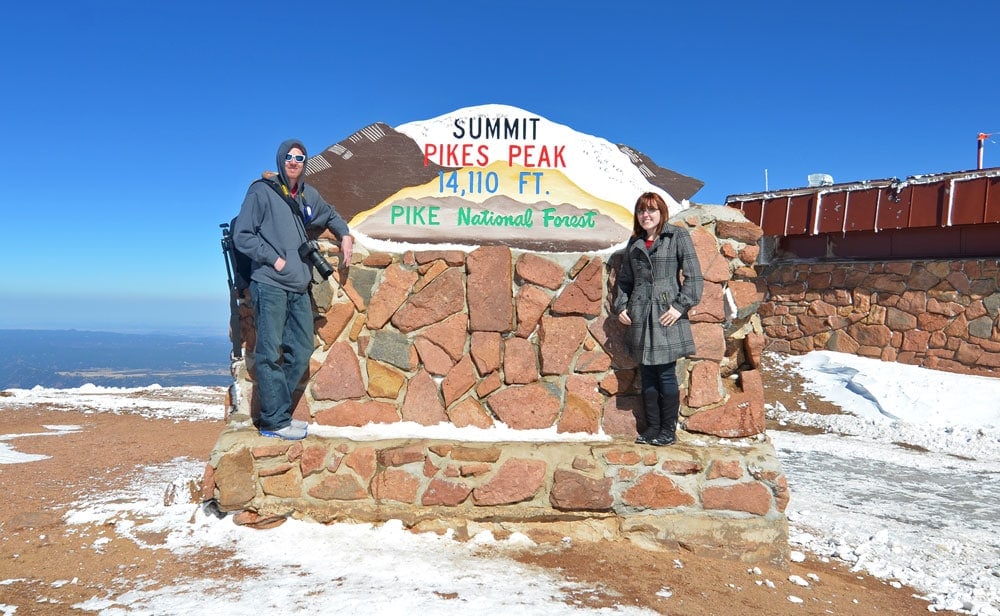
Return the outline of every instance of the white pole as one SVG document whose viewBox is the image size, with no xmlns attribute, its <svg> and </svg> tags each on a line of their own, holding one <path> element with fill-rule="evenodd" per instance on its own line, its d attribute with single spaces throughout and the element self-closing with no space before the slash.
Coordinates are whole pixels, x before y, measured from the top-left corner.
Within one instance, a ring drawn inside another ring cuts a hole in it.
<svg viewBox="0 0 1000 616">
<path fill-rule="evenodd" d="M 764 170 L 765 187 L 765 191 L 768 191 L 768 171 L 766 167 Z"/>
</svg>

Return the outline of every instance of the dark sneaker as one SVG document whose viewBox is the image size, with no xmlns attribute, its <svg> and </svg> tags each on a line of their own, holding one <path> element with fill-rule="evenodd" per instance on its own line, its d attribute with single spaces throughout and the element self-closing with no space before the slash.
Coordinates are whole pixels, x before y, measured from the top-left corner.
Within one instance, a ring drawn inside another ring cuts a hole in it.
<svg viewBox="0 0 1000 616">
<path fill-rule="evenodd" d="M 661 434 L 654 438 L 650 440 L 650 444 L 657 446 L 666 446 L 671 445 L 676 443 L 676 435 L 674 434 L 664 433 L 666 434 Z"/>
<path fill-rule="evenodd" d="M 260 430 L 261 436 L 279 438 L 286 440 L 299 440 L 304 439 L 307 435 L 307 430 L 303 428 L 297 428 L 291 424 L 278 430 Z"/>
<path fill-rule="evenodd" d="M 635 441 L 636 444 L 652 444 L 654 437 L 658 434 L 658 430 L 654 429 L 654 430 L 647 429 L 640 434 Z"/>
</svg>

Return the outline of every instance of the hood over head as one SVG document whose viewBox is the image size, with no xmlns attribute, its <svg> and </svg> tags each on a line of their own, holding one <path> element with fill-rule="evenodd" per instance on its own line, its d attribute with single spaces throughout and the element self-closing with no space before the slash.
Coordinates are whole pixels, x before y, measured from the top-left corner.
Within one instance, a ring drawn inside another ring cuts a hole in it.
<svg viewBox="0 0 1000 616">
<path fill-rule="evenodd" d="M 288 187 L 289 183 L 285 169 L 285 157 L 293 147 L 298 147 L 308 159 L 308 154 L 306 149 L 301 140 L 293 139 L 289 139 L 282 142 L 279 147 L 276 156 L 277 169 L 278 169 L 282 184 Z M 303 184 L 303 180 L 301 177 L 298 183 Z M 306 173 L 303 167 L 303 175 Z"/>
</svg>

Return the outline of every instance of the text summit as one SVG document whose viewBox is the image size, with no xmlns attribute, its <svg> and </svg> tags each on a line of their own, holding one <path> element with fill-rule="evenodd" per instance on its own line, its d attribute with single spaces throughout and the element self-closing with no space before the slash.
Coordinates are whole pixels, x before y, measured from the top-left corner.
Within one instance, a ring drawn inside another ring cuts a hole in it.
<svg viewBox="0 0 1000 616">
<path fill-rule="evenodd" d="M 537 141 L 539 117 L 504 118 L 490 118 L 479 116 L 454 119 L 452 136 L 457 140 L 470 139 L 474 141 L 485 140 L 514 140 Z M 424 167 L 432 162 L 445 167 L 486 167 L 492 162 L 488 144 L 467 143 L 429 143 L 424 145 Z M 564 155 L 565 145 L 508 144 L 506 160 L 509 167 L 518 164 L 527 168 L 541 167 L 552 168 L 566 167 Z"/>
</svg>

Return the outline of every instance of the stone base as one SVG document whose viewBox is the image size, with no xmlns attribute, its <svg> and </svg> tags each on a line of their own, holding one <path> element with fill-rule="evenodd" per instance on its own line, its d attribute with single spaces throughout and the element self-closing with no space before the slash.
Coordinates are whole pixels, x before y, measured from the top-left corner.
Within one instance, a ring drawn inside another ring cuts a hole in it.
<svg viewBox="0 0 1000 616">
<path fill-rule="evenodd" d="M 755 563 L 788 564 L 787 522 L 783 512 L 788 500 L 787 483 L 769 438 L 731 440 L 679 432 L 679 444 L 669 447 L 638 446 L 624 440 L 585 442 L 461 442 L 425 439 L 362 441 L 312 435 L 303 441 L 289 442 L 262 437 L 246 422 L 231 422 L 214 447 L 203 485 L 205 499 L 215 499 L 222 511 L 251 511 L 265 517 L 288 516 L 325 523 L 345 521 L 374 522 L 397 519 L 417 531 L 454 530 L 460 537 L 488 529 L 496 533 L 523 532 L 530 537 L 569 536 L 582 541 L 624 537 L 647 549 L 683 548 L 701 553 Z"/>
</svg>

